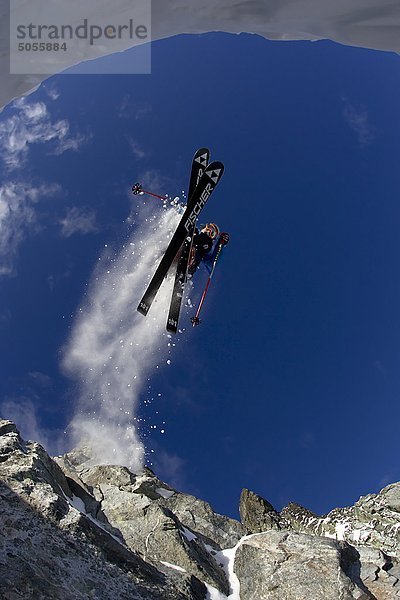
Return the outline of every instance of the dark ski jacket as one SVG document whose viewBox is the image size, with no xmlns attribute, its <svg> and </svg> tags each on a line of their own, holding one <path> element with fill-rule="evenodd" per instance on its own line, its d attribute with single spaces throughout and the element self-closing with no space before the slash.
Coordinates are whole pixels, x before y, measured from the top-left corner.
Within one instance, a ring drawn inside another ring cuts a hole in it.
<svg viewBox="0 0 400 600">
<path fill-rule="evenodd" d="M 194 252 L 194 256 L 189 267 L 188 273 L 193 275 L 202 260 L 204 261 L 208 260 L 208 256 L 211 252 L 213 247 L 213 242 L 209 236 L 205 233 L 199 231 L 196 227 L 193 239 L 192 249 Z"/>
<path fill-rule="evenodd" d="M 225 233 L 220 234 L 217 240 L 213 240 L 205 233 L 200 232 L 196 227 L 194 236 L 192 249 L 194 250 L 194 257 L 190 264 L 188 271 L 192 276 L 202 261 L 206 269 L 210 273 L 212 269 L 214 261 L 220 248 L 229 242 L 229 234 Z"/>
<path fill-rule="evenodd" d="M 200 259 L 200 260 L 206 255 L 210 252 L 213 246 L 213 242 L 207 234 L 196 229 L 193 239 L 193 248 L 195 248 L 196 254 Z"/>
</svg>

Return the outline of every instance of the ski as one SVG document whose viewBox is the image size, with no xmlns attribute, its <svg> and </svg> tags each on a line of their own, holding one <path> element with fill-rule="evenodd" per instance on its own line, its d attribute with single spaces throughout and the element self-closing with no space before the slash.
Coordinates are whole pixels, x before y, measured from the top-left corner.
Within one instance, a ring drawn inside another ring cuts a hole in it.
<svg viewBox="0 0 400 600">
<path fill-rule="evenodd" d="M 200 148 L 195 154 L 193 158 L 191 172 L 189 182 L 187 201 L 188 203 L 196 188 L 203 173 L 209 162 L 210 157 L 210 153 L 209 149 L 205 148 Z"/>
<path fill-rule="evenodd" d="M 177 333 L 180 312 L 187 275 L 188 266 L 192 244 L 195 227 L 195 224 L 186 237 L 181 249 L 177 265 L 173 290 L 171 300 L 169 312 L 167 320 L 167 331 L 173 333 Z M 193 161 L 189 185 L 188 198 L 192 196 L 208 163 L 210 154 L 208 149 L 202 147 L 195 155 Z"/>
<path fill-rule="evenodd" d="M 218 161 L 214 161 L 208 165 L 200 179 L 199 182 L 192 195 L 188 200 L 187 207 L 167 248 L 150 282 L 148 287 L 137 308 L 140 313 L 146 316 L 163 281 L 172 263 L 184 242 L 187 235 L 191 233 L 194 226 L 200 213 L 222 176 L 224 169 L 224 165 Z"/>
<path fill-rule="evenodd" d="M 179 318 L 184 291 L 187 278 L 187 271 L 191 250 L 195 226 L 192 230 L 188 235 L 183 245 L 180 257 L 178 261 L 175 278 L 174 285 L 167 322 L 167 331 L 171 333 L 176 333 L 177 331 Z"/>
</svg>

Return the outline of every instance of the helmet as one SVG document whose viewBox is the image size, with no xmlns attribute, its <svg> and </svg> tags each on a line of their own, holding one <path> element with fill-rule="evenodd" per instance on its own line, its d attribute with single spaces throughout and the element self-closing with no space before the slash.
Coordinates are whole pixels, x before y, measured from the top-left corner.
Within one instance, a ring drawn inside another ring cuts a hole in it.
<svg viewBox="0 0 400 600">
<path fill-rule="evenodd" d="M 213 240 L 217 238 L 219 234 L 219 230 L 218 226 L 214 223 L 207 223 L 204 228 L 205 232 L 209 235 L 209 237 Z"/>
</svg>

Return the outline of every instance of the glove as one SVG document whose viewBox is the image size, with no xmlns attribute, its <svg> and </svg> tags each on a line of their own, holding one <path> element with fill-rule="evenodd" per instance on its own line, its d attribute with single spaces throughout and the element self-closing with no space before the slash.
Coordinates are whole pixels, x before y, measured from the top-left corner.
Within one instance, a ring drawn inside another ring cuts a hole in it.
<svg viewBox="0 0 400 600">
<path fill-rule="evenodd" d="M 220 244 L 225 245 L 227 245 L 230 239 L 230 237 L 229 233 L 225 232 L 222 232 L 219 238 Z"/>
</svg>

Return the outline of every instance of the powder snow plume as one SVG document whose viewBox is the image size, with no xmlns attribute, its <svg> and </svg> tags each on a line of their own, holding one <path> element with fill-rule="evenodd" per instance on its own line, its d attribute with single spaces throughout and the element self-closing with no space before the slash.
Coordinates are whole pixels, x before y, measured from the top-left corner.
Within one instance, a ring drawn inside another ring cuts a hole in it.
<svg viewBox="0 0 400 600">
<path fill-rule="evenodd" d="M 136 226 L 131 239 L 126 242 L 119 253 L 113 252 L 106 248 L 93 275 L 86 302 L 80 310 L 64 355 L 63 365 L 70 376 L 80 382 L 80 397 L 70 427 L 75 445 L 89 446 L 93 464 L 118 464 L 127 466 L 134 472 L 140 471 L 144 461 L 144 447 L 136 431 L 135 420 L 141 394 L 152 370 L 167 358 L 169 338 L 165 331 L 165 327 L 173 280 L 164 282 L 146 319 L 135 310 L 179 220 L 179 216 L 175 208 L 143 205 L 140 210 L 141 220 Z"/>
</svg>

